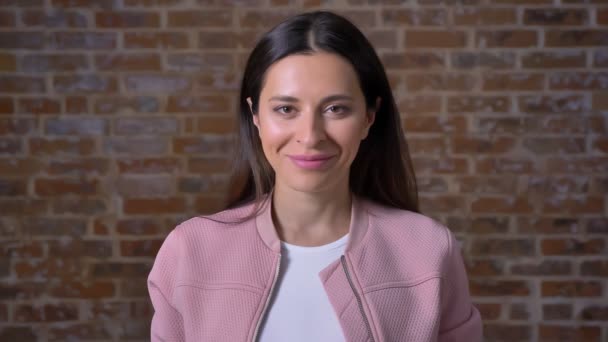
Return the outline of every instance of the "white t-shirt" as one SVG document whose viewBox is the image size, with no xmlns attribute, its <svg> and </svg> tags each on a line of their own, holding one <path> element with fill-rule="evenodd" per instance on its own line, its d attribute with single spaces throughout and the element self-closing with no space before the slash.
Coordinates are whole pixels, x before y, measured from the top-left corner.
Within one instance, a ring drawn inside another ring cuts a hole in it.
<svg viewBox="0 0 608 342">
<path fill-rule="evenodd" d="M 332 342 L 345 340 L 339 321 L 323 287 L 318 274 L 324 268 L 343 254 L 348 238 L 348 233 L 339 239 L 326 245 L 310 247 L 292 245 L 281 241 L 282 256 L 279 274 L 267 312 L 265 320 L 261 325 L 260 342 L 298 342 L 323 341 Z"/>
</svg>

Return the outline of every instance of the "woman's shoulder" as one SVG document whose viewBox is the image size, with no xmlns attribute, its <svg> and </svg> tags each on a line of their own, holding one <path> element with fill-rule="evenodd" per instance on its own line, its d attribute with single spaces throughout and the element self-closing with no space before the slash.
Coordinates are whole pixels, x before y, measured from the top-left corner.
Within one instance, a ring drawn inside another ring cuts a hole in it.
<svg viewBox="0 0 608 342">
<path fill-rule="evenodd" d="M 249 224 L 255 217 L 256 206 L 252 203 L 249 203 L 238 207 L 226 209 L 210 214 L 194 216 L 178 224 L 174 230 L 180 230 L 182 235 L 193 230 L 197 231 L 201 229 L 232 228 Z"/>
<path fill-rule="evenodd" d="M 366 199 L 364 205 L 369 215 L 373 220 L 380 221 L 387 226 L 394 227 L 401 230 L 405 227 L 409 228 L 408 231 L 417 231 L 436 237 L 439 235 L 444 237 L 449 230 L 443 223 L 425 214 L 409 210 L 393 207 L 369 200 Z"/>
</svg>

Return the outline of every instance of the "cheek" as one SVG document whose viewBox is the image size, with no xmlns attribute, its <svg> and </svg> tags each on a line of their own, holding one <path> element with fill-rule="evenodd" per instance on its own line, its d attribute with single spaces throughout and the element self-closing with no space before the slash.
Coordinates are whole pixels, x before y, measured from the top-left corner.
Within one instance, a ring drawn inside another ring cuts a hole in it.
<svg viewBox="0 0 608 342">
<path fill-rule="evenodd" d="M 258 129 L 260 136 L 263 145 L 267 147 L 277 147 L 277 145 L 282 145 L 285 140 L 287 139 L 288 135 L 287 127 L 263 115 L 259 119 L 259 129 Z"/>
</svg>

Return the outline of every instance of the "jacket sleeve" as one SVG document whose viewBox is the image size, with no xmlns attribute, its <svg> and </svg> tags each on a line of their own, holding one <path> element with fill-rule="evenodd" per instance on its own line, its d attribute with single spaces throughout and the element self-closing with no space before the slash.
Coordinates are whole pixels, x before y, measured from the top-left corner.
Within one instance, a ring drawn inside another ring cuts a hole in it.
<svg viewBox="0 0 608 342">
<path fill-rule="evenodd" d="M 148 290 L 154 310 L 151 325 L 151 335 L 150 340 L 154 342 L 167 341 L 185 341 L 183 329 L 183 322 L 181 314 L 172 304 L 172 297 L 175 277 L 178 269 L 178 265 L 180 258 L 179 252 L 182 247 L 179 242 L 179 231 L 176 227 L 167 237 L 160 248 L 148 277 Z"/>
<path fill-rule="evenodd" d="M 469 292 L 469 286 L 466 271 L 460 251 L 458 247 L 457 242 L 452 233 L 446 229 L 448 236 L 448 248 L 447 259 L 445 263 L 441 297 L 442 303 L 442 311 L 439 332 L 438 342 L 458 342 L 462 341 L 473 342 L 482 341 L 482 321 L 479 312 L 472 303 Z"/>
</svg>

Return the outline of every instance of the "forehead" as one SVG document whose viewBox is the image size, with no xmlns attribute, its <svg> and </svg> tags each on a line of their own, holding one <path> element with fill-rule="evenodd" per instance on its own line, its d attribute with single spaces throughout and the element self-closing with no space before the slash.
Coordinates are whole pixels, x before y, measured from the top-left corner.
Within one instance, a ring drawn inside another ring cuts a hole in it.
<svg viewBox="0 0 608 342">
<path fill-rule="evenodd" d="M 339 55 L 325 52 L 318 52 L 308 55 L 290 55 L 274 63 L 266 72 L 265 83 L 260 97 L 267 97 L 279 94 L 292 96 L 300 98 L 325 96 L 329 93 L 345 93 L 353 96 L 361 95 L 358 78 L 354 69 L 348 61 Z"/>
</svg>

